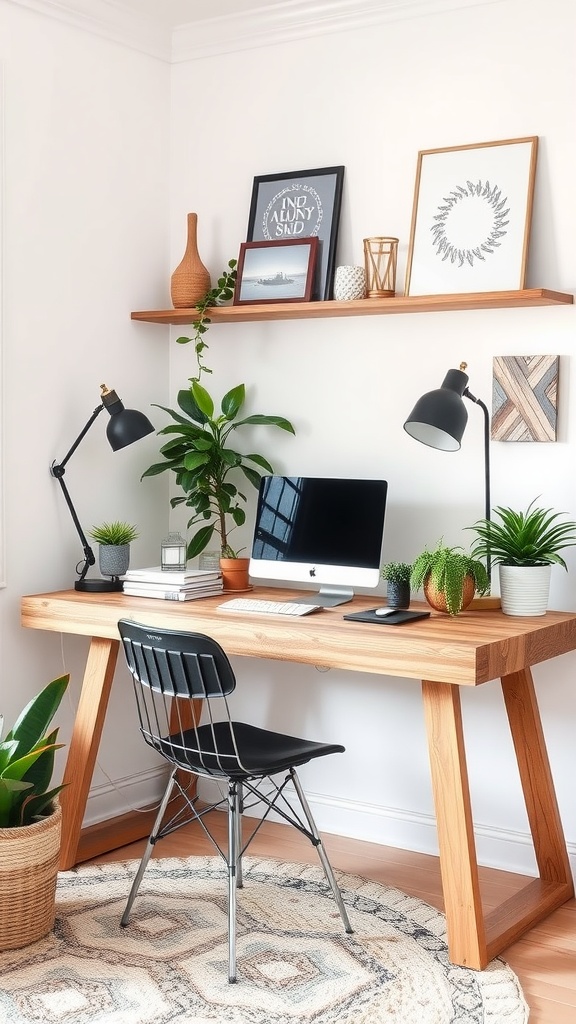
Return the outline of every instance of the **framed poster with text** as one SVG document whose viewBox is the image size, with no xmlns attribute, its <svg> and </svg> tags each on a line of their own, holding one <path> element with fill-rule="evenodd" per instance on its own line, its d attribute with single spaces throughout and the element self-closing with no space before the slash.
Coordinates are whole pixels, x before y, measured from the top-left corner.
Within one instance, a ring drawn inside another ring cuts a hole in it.
<svg viewBox="0 0 576 1024">
<path fill-rule="evenodd" d="M 319 240 L 317 265 L 312 295 L 313 300 L 331 299 L 333 282 L 344 173 L 344 165 L 299 171 L 262 175 L 254 177 L 247 236 L 247 241 L 277 241 L 315 236 Z"/>
</svg>

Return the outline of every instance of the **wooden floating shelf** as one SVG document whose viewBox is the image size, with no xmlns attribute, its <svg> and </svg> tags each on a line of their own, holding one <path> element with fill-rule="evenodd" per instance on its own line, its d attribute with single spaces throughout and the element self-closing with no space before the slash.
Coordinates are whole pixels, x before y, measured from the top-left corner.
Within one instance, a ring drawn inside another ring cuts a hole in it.
<svg viewBox="0 0 576 1024">
<path fill-rule="evenodd" d="M 573 304 L 573 295 L 540 288 L 509 291 L 399 297 L 345 301 L 330 300 L 313 302 L 265 303 L 242 305 L 215 306 L 210 309 L 209 314 L 212 323 L 250 322 L 407 313 L 445 311 L 472 310 Z M 168 325 L 189 325 L 198 317 L 198 310 L 184 309 L 137 311 L 131 313 L 131 320 Z"/>
</svg>

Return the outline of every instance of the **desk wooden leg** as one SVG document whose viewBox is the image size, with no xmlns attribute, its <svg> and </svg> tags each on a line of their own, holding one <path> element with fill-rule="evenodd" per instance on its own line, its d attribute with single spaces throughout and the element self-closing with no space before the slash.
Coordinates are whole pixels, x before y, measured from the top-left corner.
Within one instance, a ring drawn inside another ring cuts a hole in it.
<svg viewBox="0 0 576 1024">
<path fill-rule="evenodd" d="M 549 763 L 531 672 L 527 669 L 502 678 L 502 687 L 528 815 L 540 877 L 547 881 L 572 884 L 572 876 Z"/>
<path fill-rule="evenodd" d="M 423 681 L 422 686 L 437 824 L 441 873 L 447 925 L 449 955 L 453 963 L 478 969 L 486 965 L 486 943 L 481 902 L 462 724 L 459 687 L 440 682 Z"/>
<path fill-rule="evenodd" d="M 93 637 L 91 641 L 87 663 L 75 720 L 63 780 L 65 786 L 60 795 L 62 810 L 62 832 L 60 870 L 66 870 L 75 864 L 80 834 L 114 674 L 120 641 Z"/>
<path fill-rule="evenodd" d="M 531 673 L 526 669 L 501 678 L 502 687 L 540 875 L 484 917 L 481 905 L 458 686 L 423 681 L 423 695 L 429 743 L 432 779 L 437 819 L 440 859 L 450 959 L 456 964 L 481 969 L 528 930 L 575 894 Z"/>
</svg>

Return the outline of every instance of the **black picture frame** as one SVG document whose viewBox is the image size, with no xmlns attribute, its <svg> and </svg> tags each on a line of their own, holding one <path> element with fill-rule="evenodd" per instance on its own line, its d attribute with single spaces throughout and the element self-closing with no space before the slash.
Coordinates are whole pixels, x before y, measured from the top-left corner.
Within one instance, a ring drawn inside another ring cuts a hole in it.
<svg viewBox="0 0 576 1024">
<path fill-rule="evenodd" d="M 319 247 L 316 272 L 312 295 L 312 300 L 326 300 L 332 298 L 336 253 L 345 166 L 336 166 L 260 175 L 254 178 L 249 217 L 247 241 L 275 241 L 288 238 L 318 237 Z"/>
<path fill-rule="evenodd" d="M 258 241 L 241 243 L 233 301 L 235 305 L 288 302 L 306 302 L 311 300 L 317 262 L 319 239 L 315 236 L 299 238 L 287 238 L 276 241 Z"/>
</svg>

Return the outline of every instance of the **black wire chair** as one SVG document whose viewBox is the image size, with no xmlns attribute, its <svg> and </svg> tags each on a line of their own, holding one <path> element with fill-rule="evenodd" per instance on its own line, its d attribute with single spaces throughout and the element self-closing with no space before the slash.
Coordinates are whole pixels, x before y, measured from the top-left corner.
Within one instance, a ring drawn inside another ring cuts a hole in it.
<svg viewBox="0 0 576 1024">
<path fill-rule="evenodd" d="M 231 720 L 227 697 L 235 690 L 236 678 L 225 652 L 215 640 L 202 634 L 160 629 L 122 619 L 118 625 L 126 660 L 133 679 L 141 732 L 146 742 L 173 766 L 148 842 L 133 882 L 121 922 L 123 927 L 129 923 L 130 912 L 153 848 L 160 839 L 196 819 L 228 866 L 228 981 L 236 982 L 236 890 L 243 887 L 242 856 L 271 810 L 306 836 L 317 850 L 327 880 L 335 898 L 347 934 L 353 932 L 341 894 L 295 768 L 328 754 L 345 752 L 341 745 L 308 741 Z M 218 778 L 227 784 L 218 801 L 202 807 L 188 792 L 189 776 Z M 226 804 L 228 812 L 228 850 L 223 852 L 204 819 L 209 811 Z M 242 816 L 247 794 L 266 808 L 246 842 L 242 841 Z M 285 791 L 292 782 L 301 809 L 292 806 Z M 175 812 L 167 815 L 168 805 L 175 789 L 180 795 Z M 283 774 L 281 781 L 272 777 Z"/>
</svg>

